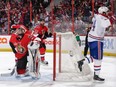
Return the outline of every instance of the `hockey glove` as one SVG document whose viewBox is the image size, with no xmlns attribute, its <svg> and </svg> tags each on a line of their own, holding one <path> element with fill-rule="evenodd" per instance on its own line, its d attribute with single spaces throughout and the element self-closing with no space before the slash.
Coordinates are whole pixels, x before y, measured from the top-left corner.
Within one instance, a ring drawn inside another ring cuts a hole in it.
<svg viewBox="0 0 116 87">
<path fill-rule="evenodd" d="M 52 33 L 50 32 L 48 35 L 48 37 L 52 37 Z"/>
</svg>

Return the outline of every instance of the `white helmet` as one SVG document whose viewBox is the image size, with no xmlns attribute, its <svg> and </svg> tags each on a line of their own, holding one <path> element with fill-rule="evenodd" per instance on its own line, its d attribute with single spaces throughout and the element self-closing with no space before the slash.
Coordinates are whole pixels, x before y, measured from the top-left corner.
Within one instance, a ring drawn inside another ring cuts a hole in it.
<svg viewBox="0 0 116 87">
<path fill-rule="evenodd" d="M 98 8 L 98 13 L 103 14 L 104 12 L 107 13 L 109 9 L 107 7 L 103 6 Z"/>
</svg>

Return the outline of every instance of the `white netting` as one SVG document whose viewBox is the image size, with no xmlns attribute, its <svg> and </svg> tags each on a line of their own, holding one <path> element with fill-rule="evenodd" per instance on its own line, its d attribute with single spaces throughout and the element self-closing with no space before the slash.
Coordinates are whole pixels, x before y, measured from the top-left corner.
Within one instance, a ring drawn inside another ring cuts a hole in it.
<svg viewBox="0 0 116 87">
<path fill-rule="evenodd" d="M 74 55 L 77 61 L 84 59 L 84 56 L 83 56 L 81 48 L 76 40 L 76 39 L 75 35 L 71 32 L 68 32 L 64 33 L 57 33 L 58 37 L 60 34 L 62 39 L 61 41 L 62 45 L 61 43 L 62 52 L 63 50 L 69 53 L 69 56 L 71 53 L 73 57 Z"/>
<path fill-rule="evenodd" d="M 87 80 L 89 79 L 90 81 L 91 72 L 90 68 L 88 64 L 84 64 L 83 66 L 83 70 L 81 73 L 78 67 L 78 63 L 77 62 L 83 59 L 84 59 L 84 57 L 82 53 L 82 51 L 77 41 L 76 42 L 76 38 L 75 36 L 72 32 L 69 32 L 65 33 L 57 33 L 57 40 L 60 35 L 61 37 L 61 62 L 60 64 L 58 63 L 59 61 L 58 57 L 59 57 L 57 54 L 57 66 L 58 69 L 61 68 L 61 72 L 60 74 L 58 70 L 56 76 L 56 80 L 65 81 L 79 81 L 77 80 L 82 81 Z M 61 67 L 58 67 L 60 65 Z M 58 48 L 57 49 L 58 51 Z"/>
</svg>

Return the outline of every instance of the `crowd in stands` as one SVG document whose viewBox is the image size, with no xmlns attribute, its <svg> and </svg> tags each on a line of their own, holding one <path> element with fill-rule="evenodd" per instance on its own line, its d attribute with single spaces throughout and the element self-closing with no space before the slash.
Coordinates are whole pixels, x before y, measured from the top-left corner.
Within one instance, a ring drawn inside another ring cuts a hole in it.
<svg viewBox="0 0 116 87">
<path fill-rule="evenodd" d="M 29 9 L 30 4 L 30 0 L 9 0 L 10 4 L 10 26 L 14 24 L 23 24 L 28 27 L 30 26 L 30 24 L 34 27 L 38 24 L 39 24 L 39 19 L 44 18 L 46 23 L 46 27 L 47 25 L 50 30 L 51 30 L 53 23 L 55 28 L 55 31 L 67 31 L 71 30 L 72 26 L 72 0 L 61 0 L 60 4 L 56 4 L 53 8 L 53 13 L 52 11 L 48 12 L 45 8 L 50 5 L 51 0 L 31 0 L 32 2 L 33 9 L 32 21 L 30 22 L 30 7 Z M 75 0 L 74 5 L 74 27 L 75 31 L 79 33 L 80 34 L 85 34 L 85 29 L 91 24 L 92 8 L 91 1 L 93 0 Z M 8 10 L 7 0 L 1 0 L 0 3 L 0 35 L 3 34 L 8 34 L 8 14 L 7 16 Z M 101 6 L 104 5 L 108 7 L 111 11 L 111 7 L 110 0 L 95 0 L 95 11 L 93 12 L 97 13 L 97 9 Z M 112 21 L 115 24 L 113 25 L 114 29 L 109 33 L 110 32 L 106 32 L 107 36 L 108 34 L 115 35 L 116 35 L 116 22 L 114 21 L 115 17 Z M 111 18 L 112 20 L 112 15 Z"/>
<path fill-rule="evenodd" d="M 8 9 L 10 9 L 10 26 L 14 24 L 23 24 L 28 27 L 28 26 L 30 22 L 30 7 L 29 9 L 30 4 L 30 0 L 9 0 L 10 6 L 10 8 L 8 8 L 8 2 L 5 0 L 1 0 L 0 5 L 0 34 L 8 34 Z M 50 4 L 50 2 L 46 3 L 48 2 L 44 3 L 41 3 L 40 2 L 44 1 L 43 0 L 39 0 L 40 1 L 36 0 L 32 0 L 33 9 L 33 13 L 37 15 L 37 14 L 44 13 L 45 13 L 45 9 L 44 9 L 46 5 L 46 4 Z M 38 3 L 40 3 L 39 5 Z M 39 20 L 39 17 L 38 18 Z"/>
<path fill-rule="evenodd" d="M 74 23 L 75 27 L 74 25 L 75 31 L 76 31 L 80 34 L 84 34 L 86 32 L 84 32 L 87 27 L 89 27 L 90 23 L 91 25 L 92 10 L 92 4 L 91 6 L 92 1 L 91 3 L 92 0 L 75 0 L 74 5 Z M 62 1 L 58 6 L 57 4 L 54 8 L 54 11 L 55 17 L 59 17 L 58 18 L 61 22 L 62 25 L 60 26 L 63 28 L 59 28 L 62 29 L 64 28 L 65 32 L 68 28 L 71 28 L 72 24 L 71 26 L 72 20 L 71 21 L 72 17 L 72 6 L 71 1 L 73 0 L 66 0 L 68 1 L 62 0 Z M 106 0 L 95 0 L 95 4 L 94 13 L 97 13 L 97 9 L 101 6 L 105 6 L 104 5 L 108 7 L 110 11 L 111 11 L 111 7 L 110 0 L 106 2 Z M 112 18 L 112 14 L 111 13 L 113 12 L 108 12 L 110 13 L 110 18 L 112 23 L 114 23 L 114 28 L 113 30 L 109 32 L 107 30 L 106 35 L 116 35 L 116 30 L 115 23 L 116 19 L 114 18 Z M 61 26 L 64 24 L 65 26 L 68 25 L 66 29 L 66 27 L 64 27 Z M 59 30 L 58 28 L 57 30 Z"/>
</svg>

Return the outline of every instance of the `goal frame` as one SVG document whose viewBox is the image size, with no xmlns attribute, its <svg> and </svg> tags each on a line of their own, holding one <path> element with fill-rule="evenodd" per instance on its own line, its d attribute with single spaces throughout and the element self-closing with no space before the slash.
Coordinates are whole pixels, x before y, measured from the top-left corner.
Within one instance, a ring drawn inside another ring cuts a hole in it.
<svg viewBox="0 0 116 87">
<path fill-rule="evenodd" d="M 55 32 L 54 34 L 53 32 L 53 81 L 60 80 L 65 81 L 69 81 L 69 80 L 72 81 L 72 80 L 75 81 L 84 81 L 88 80 L 91 76 L 91 70 L 88 64 L 89 63 L 84 63 L 82 67 L 83 67 L 83 71 L 81 73 L 78 67 L 78 63 L 77 62 L 83 59 L 85 59 L 84 55 L 82 53 L 81 49 L 78 44 L 75 38 L 75 37 L 72 32 L 63 32 L 65 33 L 58 32 L 60 33 Z M 70 40 L 71 43 L 69 45 L 73 46 L 67 49 L 67 45 L 66 48 L 63 45 L 65 41 L 65 39 L 68 40 Z M 69 51 L 71 50 L 73 51 L 73 55 L 72 53 L 73 56 L 72 57 Z M 65 67 L 65 66 L 67 63 L 70 64 L 70 67 Z M 69 39 L 69 38 L 67 38 L 67 34 L 68 36 L 69 37 L 71 36 L 72 38 Z M 66 56 L 66 57 L 65 61 L 63 57 L 62 59 L 62 57 Z M 56 44 L 56 43 L 58 39 L 58 44 Z M 66 52 L 66 55 L 61 55 L 64 54 L 65 54 Z M 70 79 L 68 80 L 68 78 L 72 78 Z M 66 61 L 68 62 L 63 62 Z M 64 77 L 61 76 L 63 75 Z M 68 52 L 68 56 L 67 54 Z M 67 57 L 69 56 L 69 58 Z M 68 68 L 68 72 L 67 70 Z M 66 49 L 68 50 L 65 50 Z M 68 58 L 68 61 L 67 59 Z"/>
<path fill-rule="evenodd" d="M 53 81 L 57 80 L 56 79 L 56 51 L 57 53 L 56 48 L 56 31 L 53 35 Z M 60 34 L 58 40 L 59 38 L 59 49 L 58 47 L 59 51 L 59 74 L 61 71 L 61 36 Z"/>
<path fill-rule="evenodd" d="M 62 59 L 62 35 L 60 34 L 57 35 L 56 31 L 55 33 L 54 31 L 53 38 L 53 81 L 57 80 L 56 79 L 56 75 L 57 71 L 56 73 L 57 70 L 56 65 L 58 68 L 58 73 L 61 73 Z M 57 39 L 59 43 L 58 42 L 58 47 L 56 46 L 57 44 L 56 43 Z M 56 53 L 58 53 L 58 57 L 57 56 L 56 58 Z M 57 59 L 57 57 L 58 58 L 58 62 Z M 65 52 L 64 50 L 63 52 Z M 71 31 L 70 30 L 70 32 L 71 32 Z M 66 32 L 65 31 L 65 33 L 66 33 Z M 57 66 L 57 64 L 58 64 L 58 65 Z"/>
</svg>

